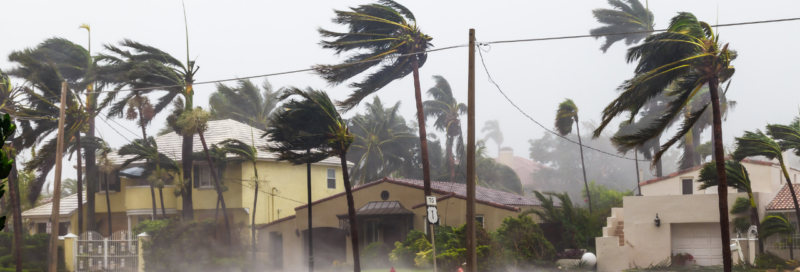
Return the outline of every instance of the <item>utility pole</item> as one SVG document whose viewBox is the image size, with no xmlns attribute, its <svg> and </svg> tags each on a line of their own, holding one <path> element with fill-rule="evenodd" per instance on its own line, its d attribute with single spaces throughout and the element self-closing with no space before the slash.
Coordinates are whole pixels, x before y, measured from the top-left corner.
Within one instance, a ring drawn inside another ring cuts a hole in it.
<svg viewBox="0 0 800 272">
<path fill-rule="evenodd" d="M 468 103 L 467 162 L 467 180 L 466 185 L 467 191 L 466 193 L 467 201 L 466 244 L 466 272 L 477 272 L 476 235 L 476 226 L 475 203 L 476 194 L 475 171 L 475 101 L 475 50 L 477 50 L 475 43 L 475 29 L 469 29 L 469 45 L 468 82 Z"/>
<path fill-rule="evenodd" d="M 640 182 L 641 182 L 639 166 L 638 163 L 639 163 L 638 158 L 638 153 L 636 147 L 634 150 L 636 168 L 637 178 L 637 187 L 638 191 L 636 195 L 637 196 L 641 196 L 641 191 Z"/>
<path fill-rule="evenodd" d="M 313 247 L 313 237 L 312 218 L 313 220 L 312 213 L 312 198 L 311 167 L 311 163 L 306 163 L 307 171 L 308 201 L 308 243 L 309 257 L 308 266 L 309 272 L 314 272 Z M 306 151 L 310 154 L 310 149 Z"/>
<path fill-rule="evenodd" d="M 52 202 L 51 229 L 49 246 L 48 263 L 48 272 L 57 272 L 59 219 L 60 203 L 60 198 L 63 151 L 64 147 L 64 131 L 67 89 L 67 82 L 62 82 L 60 105 L 60 110 L 58 123 L 59 127 L 58 126 L 55 172 L 53 195 Z"/>
</svg>

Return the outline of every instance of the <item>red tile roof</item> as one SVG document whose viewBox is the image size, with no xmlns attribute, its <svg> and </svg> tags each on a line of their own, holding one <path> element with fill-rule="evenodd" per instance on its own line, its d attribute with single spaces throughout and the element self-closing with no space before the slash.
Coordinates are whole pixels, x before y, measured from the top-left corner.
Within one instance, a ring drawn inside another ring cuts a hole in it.
<svg viewBox="0 0 800 272">
<path fill-rule="evenodd" d="M 521 210 L 519 207 L 511 206 L 487 201 L 476 199 L 476 203 L 478 203 L 494 207 L 513 211 L 518 212 Z M 466 200 L 466 196 L 457 195 L 454 193 L 450 193 L 452 194 L 445 195 L 437 198 L 437 203 L 439 202 L 453 197 Z M 416 209 L 418 208 L 425 207 L 427 203 L 423 202 L 412 206 L 412 209 Z"/>
<path fill-rule="evenodd" d="M 533 198 L 483 187 L 476 185 L 476 201 L 483 204 L 496 205 L 496 207 L 531 206 L 542 206 L 541 202 Z M 455 197 L 462 198 L 466 197 L 466 184 L 437 181 L 431 181 L 431 190 L 436 193 L 444 195 L 454 194 Z M 360 186 L 356 187 L 351 190 L 353 192 L 385 182 L 420 189 L 424 189 L 423 180 L 393 178 L 385 177 L 383 179 Z M 343 192 L 312 202 L 312 205 L 316 205 L 325 201 L 344 195 L 346 193 Z M 307 207 L 307 204 L 295 208 L 296 211 Z"/>
<path fill-rule="evenodd" d="M 769 204 L 766 208 L 766 210 L 794 210 L 794 205 L 792 199 L 791 193 L 789 190 L 789 185 L 787 184 L 783 186 L 783 187 Z M 796 195 L 800 195 L 800 185 L 794 183 L 794 190 Z"/>
<path fill-rule="evenodd" d="M 671 178 L 690 172 L 700 169 L 704 166 L 703 165 L 699 165 L 694 167 L 678 171 L 668 175 L 641 182 L 640 185 L 646 185 L 654 183 Z M 747 159 L 743 159 L 742 162 L 747 163 L 763 165 L 777 165 L 777 164 L 770 162 L 757 160 Z"/>
</svg>

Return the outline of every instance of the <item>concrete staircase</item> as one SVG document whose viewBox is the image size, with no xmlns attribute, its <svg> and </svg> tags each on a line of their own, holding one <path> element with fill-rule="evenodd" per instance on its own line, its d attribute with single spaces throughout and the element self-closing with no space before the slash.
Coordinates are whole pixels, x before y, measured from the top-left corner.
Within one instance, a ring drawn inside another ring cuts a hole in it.
<svg viewBox="0 0 800 272">
<path fill-rule="evenodd" d="M 625 246 L 624 227 L 624 218 L 623 216 L 624 212 L 623 208 L 612 208 L 611 216 L 607 218 L 607 226 L 603 228 L 603 237 L 614 237 L 618 238 L 619 246 Z"/>
<path fill-rule="evenodd" d="M 619 237 L 619 244 L 620 246 L 624 246 L 625 245 L 624 234 L 624 221 L 618 221 L 617 224 L 615 232 L 615 236 Z"/>
</svg>

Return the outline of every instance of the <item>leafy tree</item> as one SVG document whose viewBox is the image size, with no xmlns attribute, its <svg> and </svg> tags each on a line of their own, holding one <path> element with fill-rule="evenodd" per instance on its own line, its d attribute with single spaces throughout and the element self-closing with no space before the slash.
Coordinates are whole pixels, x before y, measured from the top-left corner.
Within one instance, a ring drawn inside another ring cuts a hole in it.
<svg viewBox="0 0 800 272">
<path fill-rule="evenodd" d="M 253 260 L 256 260 L 257 245 L 256 240 L 255 220 L 256 212 L 260 181 L 257 168 L 258 155 L 258 151 L 255 146 L 253 134 L 251 136 L 253 140 L 252 145 L 249 145 L 237 139 L 228 139 L 219 143 L 223 154 L 234 154 L 240 159 L 252 164 L 254 171 L 254 197 L 251 224 L 251 234 L 252 256 Z"/>
<path fill-rule="evenodd" d="M 405 162 L 411 159 L 416 137 L 411 127 L 407 126 L 403 117 L 398 114 L 400 101 L 390 107 L 386 108 L 378 96 L 374 96 L 372 103 L 365 103 L 366 109 L 365 114 L 357 114 L 349 120 L 349 126 L 355 138 L 350 150 L 350 159 L 354 164 L 350 171 L 355 186 L 378 180 L 383 176 L 388 176 L 402 168 Z"/>
<path fill-rule="evenodd" d="M 412 12 L 402 5 L 392 0 L 379 0 L 377 4 L 361 5 L 348 11 L 335 10 L 336 16 L 332 22 L 348 26 L 347 32 L 336 32 L 323 29 L 318 30 L 323 38 L 334 38 L 330 41 L 324 40 L 320 42 L 323 48 L 334 50 L 338 54 L 345 52 L 358 52 L 339 65 L 319 65 L 315 69 L 330 85 L 338 85 L 374 67 L 380 67 L 377 71 L 368 75 L 360 82 L 354 82 L 349 85 L 355 89 L 347 99 L 338 103 L 341 109 L 346 111 L 354 108 L 365 98 L 381 89 L 391 82 L 413 73 L 417 113 L 417 117 L 423 173 L 424 191 L 426 196 L 431 195 L 430 182 L 430 164 L 428 156 L 427 137 L 418 69 L 428 60 L 426 50 L 433 45 L 429 42 L 433 39 L 421 31 Z"/>
<path fill-rule="evenodd" d="M 209 99 L 210 111 L 212 120 L 227 119 L 231 119 L 256 126 L 260 129 L 267 129 L 270 114 L 276 109 L 279 101 L 278 98 L 282 95 L 282 91 L 275 91 L 269 81 L 265 80 L 260 89 L 248 79 L 239 79 L 236 87 L 232 87 L 219 83 L 216 86 L 216 91 L 212 93 Z"/>
<path fill-rule="evenodd" d="M 449 181 L 454 183 L 456 178 L 455 159 L 453 152 L 453 146 L 456 141 L 459 146 L 463 146 L 463 137 L 460 116 L 467 113 L 467 105 L 463 103 L 458 103 L 453 94 L 450 86 L 446 79 L 441 76 L 433 76 L 436 85 L 427 91 L 428 95 L 434 98 L 423 102 L 424 112 L 427 120 L 428 117 L 435 118 L 434 126 L 437 130 L 445 132 L 446 137 L 446 141 L 445 145 L 446 149 L 445 154 L 447 160 L 449 171 Z"/>
<path fill-rule="evenodd" d="M 738 190 L 747 192 L 748 196 L 747 201 L 747 207 L 750 212 L 750 224 L 755 225 L 757 229 L 761 229 L 759 219 L 757 206 L 753 194 L 752 185 L 747 169 L 739 161 L 731 160 L 725 161 L 726 173 L 728 177 L 728 187 L 734 188 Z M 714 186 L 719 186 L 719 179 L 715 161 L 705 164 L 701 170 L 697 182 L 701 183 L 698 187 L 699 190 L 704 190 Z M 759 243 L 760 253 L 763 253 L 763 242 L 760 238 Z M 732 207 L 731 213 L 737 213 L 735 204 L 733 209 Z"/>
<path fill-rule="evenodd" d="M 582 142 L 579 129 L 580 126 L 578 114 L 578 109 L 574 102 L 570 99 L 565 99 L 565 102 L 560 103 L 556 113 L 555 124 L 556 131 L 562 136 L 565 136 L 571 133 L 574 124 L 579 124 L 576 126 L 576 134 L 578 139 L 581 158 L 581 166 L 586 190 L 589 191 L 588 182 L 586 175 L 586 169 L 584 159 Z M 590 213 L 592 212 L 592 207 L 591 194 L 587 194 L 587 201 Z"/>
<path fill-rule="evenodd" d="M 502 132 L 500 128 L 499 121 L 497 120 L 488 120 L 484 125 L 484 126 L 481 130 L 482 133 L 489 132 L 484 136 L 483 141 L 487 141 L 490 139 L 494 141 L 498 146 L 498 153 L 504 140 Z"/>
<path fill-rule="evenodd" d="M 719 194 L 720 208 L 720 225 L 723 243 L 729 240 L 727 201 L 727 180 L 724 169 L 720 100 L 720 84 L 728 80 L 736 70 L 729 64 L 737 57 L 736 53 L 728 49 L 728 44 L 723 45 L 709 24 L 699 21 L 693 14 L 683 12 L 673 17 L 667 31 L 649 36 L 643 44 L 630 48 L 628 52 L 628 62 L 639 61 L 633 78 L 624 82 L 620 87 L 621 93 L 615 100 L 604 109 L 601 125 L 594 133 L 594 137 L 598 137 L 609 123 L 616 117 L 625 112 L 632 114 L 638 113 L 650 99 L 664 92 L 670 84 L 676 84 L 674 89 L 667 94 L 675 98 L 663 115 L 647 128 L 619 138 L 630 147 L 641 145 L 662 133 L 673 119 L 681 113 L 687 103 L 697 95 L 699 89 L 705 85 L 709 85 L 710 101 L 687 116 L 675 135 L 663 145 L 660 151 L 654 155 L 654 161 L 658 161 L 665 151 L 684 136 L 701 117 L 710 104 L 712 109 L 714 145 L 720 180 Z M 726 244 L 722 244 L 724 271 L 730 271 L 731 267 L 730 249 Z"/>
<path fill-rule="evenodd" d="M 506 217 L 503 221 L 502 225 L 498 228 L 497 232 L 503 244 L 510 252 L 515 261 L 523 263 L 530 262 L 535 260 L 546 261 L 552 260 L 555 256 L 555 250 L 551 244 L 546 240 L 540 227 L 533 220 L 530 216 L 524 215 L 520 215 L 516 218 L 512 217 Z"/>
<path fill-rule="evenodd" d="M 223 215 L 226 228 L 226 234 L 228 245 L 231 243 L 231 228 L 221 185 L 217 174 L 217 170 L 212 162 L 208 147 L 204 137 L 204 133 L 208 128 L 209 113 L 198 107 L 194 109 L 184 111 L 177 121 L 177 125 L 181 128 L 184 136 L 188 135 L 191 137 L 196 133 L 199 137 L 203 147 L 212 177 L 215 183 L 215 188 L 217 192 L 218 198 L 222 207 Z M 191 188 L 186 188 L 187 192 L 191 190 Z M 182 158 L 186 160 L 187 156 Z"/>
<path fill-rule="evenodd" d="M 488 157 L 485 144 L 482 140 L 476 143 L 476 152 L 475 157 L 476 163 L 475 167 L 476 177 L 476 182 L 481 185 L 486 187 L 518 194 L 523 196 L 524 192 L 521 182 L 515 171 L 508 166 L 497 162 L 495 159 Z M 466 162 L 466 155 L 463 155 L 460 160 L 462 162 Z M 464 172 L 462 174 L 463 179 L 459 182 L 466 182 L 466 178 Z M 466 151 L 463 150 L 459 153 L 466 154 Z"/>
<path fill-rule="evenodd" d="M 775 234 L 779 234 L 784 235 L 789 237 L 788 240 L 790 255 L 790 259 L 793 259 L 793 240 L 792 236 L 794 233 L 796 228 L 791 224 L 786 216 L 782 214 L 768 214 L 761 222 L 760 235 L 760 239 L 765 239 Z"/>
<path fill-rule="evenodd" d="M 638 0 L 609 0 L 608 2 L 614 9 L 596 9 L 592 11 L 593 15 L 598 22 L 604 25 L 604 26 L 590 30 L 591 35 L 603 35 L 606 40 L 600 49 L 605 53 L 611 45 L 618 41 L 625 40 L 626 45 L 638 43 L 643 39 L 649 36 L 654 30 L 654 18 L 653 14 L 648 8 L 643 6 Z M 627 33 L 629 32 L 643 32 L 620 35 L 615 35 L 612 33 Z"/>
</svg>

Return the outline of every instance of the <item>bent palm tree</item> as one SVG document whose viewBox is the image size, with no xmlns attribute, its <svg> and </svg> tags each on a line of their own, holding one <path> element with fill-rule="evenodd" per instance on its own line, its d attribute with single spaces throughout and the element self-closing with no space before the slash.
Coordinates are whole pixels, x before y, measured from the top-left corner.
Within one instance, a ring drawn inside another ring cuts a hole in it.
<svg viewBox="0 0 800 272">
<path fill-rule="evenodd" d="M 579 129 L 580 126 L 578 114 L 578 109 L 574 102 L 570 99 L 566 99 L 565 101 L 559 104 L 559 107 L 556 113 L 555 126 L 557 133 L 563 136 L 565 136 L 571 133 L 573 124 L 575 124 L 576 130 L 576 134 L 578 138 L 581 158 L 581 165 L 585 186 L 587 193 L 587 200 L 590 213 L 592 213 L 592 207 L 591 194 L 589 190 L 585 167 L 582 142 Z"/>
<path fill-rule="evenodd" d="M 230 245 L 232 237 L 231 236 L 231 229 L 226 207 L 225 201 L 222 194 L 223 192 L 216 169 L 212 161 L 207 144 L 205 140 L 204 133 L 208 128 L 209 113 L 198 107 L 194 109 L 184 111 L 178 119 L 177 124 L 182 130 L 184 137 L 188 136 L 192 138 L 194 134 L 198 134 L 202 144 L 213 180 L 214 180 L 216 192 L 222 208 L 224 220 L 226 228 L 226 233 L 227 243 Z M 187 161 L 187 157 L 183 157 L 183 161 Z"/>
<path fill-rule="evenodd" d="M 768 214 L 761 223 L 762 229 L 760 229 L 760 238 L 765 239 L 775 234 L 779 234 L 784 235 L 789 237 L 788 239 L 790 254 L 790 260 L 793 259 L 793 235 L 796 229 L 783 214 Z"/>
<path fill-rule="evenodd" d="M 355 186 L 361 185 L 390 175 L 402 167 L 407 158 L 411 156 L 410 152 L 415 144 L 414 141 L 417 137 L 406 123 L 402 116 L 398 114 L 400 105 L 399 101 L 391 107 L 385 108 L 379 97 L 375 95 L 372 103 L 365 103 L 366 113 L 357 115 L 350 119 L 350 128 L 356 139 L 351 145 L 350 158 L 354 165 L 351 169 L 350 175 Z"/>
<path fill-rule="evenodd" d="M 609 0 L 608 3 L 615 9 L 596 9 L 592 11 L 593 15 L 597 21 L 605 26 L 600 27 L 590 30 L 591 35 L 603 35 L 606 40 L 600 49 L 605 53 L 611 45 L 618 41 L 625 40 L 626 45 L 637 43 L 651 34 L 654 29 L 654 17 L 649 8 L 645 7 L 637 0 Z M 607 35 L 615 33 L 626 33 L 628 32 L 644 32 L 642 33 L 634 33 L 622 35 Z M 595 39 L 601 38 L 599 36 Z"/>
<path fill-rule="evenodd" d="M 153 137 L 149 137 L 146 141 L 141 139 L 137 139 L 132 142 L 121 147 L 117 153 L 121 156 L 133 156 L 123 162 L 120 167 L 123 168 L 136 161 L 145 160 L 146 172 L 152 172 L 157 170 L 161 171 L 165 171 L 172 168 L 174 164 L 173 160 L 164 154 L 160 153 L 156 142 Z M 157 182 L 150 182 L 150 187 L 152 203 L 152 216 L 154 221 L 157 217 L 156 204 L 156 198 L 154 188 L 158 187 L 161 198 L 162 217 L 166 218 L 165 209 L 163 199 L 163 180 L 157 180 Z M 157 176 L 162 176 L 165 174 L 160 172 L 154 174 Z"/>
<path fill-rule="evenodd" d="M 257 203 L 260 182 L 257 167 L 258 155 L 258 151 L 255 147 L 253 141 L 253 145 L 249 145 L 239 140 L 233 139 L 228 139 L 219 143 L 223 154 L 233 154 L 238 156 L 239 158 L 252 164 L 254 171 L 254 197 L 251 224 L 251 238 L 252 254 L 253 260 L 256 260 L 256 250 L 257 252 L 256 237 L 255 222 Z"/>
<path fill-rule="evenodd" d="M 730 237 L 728 226 L 727 179 L 724 170 L 724 160 L 722 136 L 720 98 L 720 84 L 731 78 L 736 70 L 729 64 L 737 57 L 736 53 L 728 49 L 728 44 L 722 45 L 709 24 L 697 20 L 695 16 L 689 13 L 680 13 L 672 19 L 666 32 L 652 35 L 646 38 L 643 44 L 630 48 L 628 52 L 628 62 L 638 61 L 634 77 L 624 82 L 619 88 L 621 92 L 619 96 L 603 110 L 602 122 L 594 132 L 593 137 L 599 137 L 607 125 L 616 117 L 626 112 L 632 115 L 636 114 L 653 98 L 663 93 L 675 98 L 669 103 L 668 109 L 648 127 L 634 133 L 617 137 L 622 144 L 634 147 L 660 135 L 681 112 L 690 100 L 695 97 L 702 86 L 708 85 L 711 98 L 709 102 L 687 116 L 675 135 L 667 141 L 653 157 L 653 161 L 658 161 L 665 152 L 685 135 L 701 117 L 710 104 L 712 108 L 714 155 L 720 179 L 719 193 L 720 223 L 724 271 L 731 271 L 732 260 L 727 242 Z M 675 84 L 675 89 L 666 92 L 667 87 L 671 84 Z"/>
<path fill-rule="evenodd" d="M 453 144 L 457 141 L 459 146 L 463 145 L 463 137 L 460 116 L 467 113 L 467 105 L 463 103 L 458 103 L 453 94 L 450 86 L 446 79 L 441 76 L 432 76 L 437 84 L 426 92 L 435 99 L 424 101 L 423 105 L 426 118 L 431 117 L 435 118 L 434 126 L 437 130 L 445 132 L 446 136 L 446 156 L 450 173 L 449 182 L 455 182 L 456 173 L 455 166 L 455 157 L 453 153 Z"/>
<path fill-rule="evenodd" d="M 244 123 L 255 125 L 260 129 L 266 129 L 268 125 L 269 115 L 277 108 L 278 98 L 282 95 L 282 91 L 274 91 L 272 86 L 266 79 L 262 86 L 263 91 L 260 92 L 259 88 L 247 79 L 237 80 L 237 87 L 230 87 L 220 83 L 216 85 L 216 92 L 212 93 L 209 99 L 210 111 L 212 119 L 232 119 Z"/>
<path fill-rule="evenodd" d="M 748 172 L 744 166 L 740 162 L 732 160 L 728 160 L 725 162 L 726 172 L 728 179 L 728 187 L 747 192 L 750 208 L 751 224 L 756 226 L 759 231 L 761 228 L 758 213 L 757 205 L 756 205 Z M 703 190 L 719 185 L 719 179 L 716 167 L 716 163 L 712 162 L 705 164 L 701 170 L 697 182 L 701 183 L 698 189 Z M 759 251 L 763 254 L 763 241 L 759 238 Z"/>
<path fill-rule="evenodd" d="M 754 132 L 746 131 L 742 137 L 736 138 L 737 147 L 732 156 L 734 160 L 740 161 L 747 157 L 758 156 L 763 156 L 770 160 L 777 159 L 781 167 L 781 169 L 790 191 L 794 205 L 796 214 L 800 219 L 800 207 L 797 202 L 797 197 L 788 173 L 786 167 L 782 152 L 783 150 L 781 146 L 771 138 L 758 129 Z"/>
<path fill-rule="evenodd" d="M 498 152 L 499 152 L 503 142 L 504 141 L 503 134 L 500 128 L 499 121 L 497 120 L 490 120 L 485 122 L 484 126 L 481 130 L 482 133 L 489 132 L 484 136 L 483 141 L 487 141 L 490 139 L 494 141 L 498 146 Z"/>
<path fill-rule="evenodd" d="M 422 157 L 424 191 L 426 196 L 431 196 L 430 179 L 430 165 L 428 156 L 427 137 L 419 76 L 419 68 L 424 65 L 427 59 L 426 50 L 430 47 L 432 38 L 421 31 L 412 12 L 402 5 L 392 0 L 379 0 L 377 4 L 361 5 L 348 11 L 335 10 L 336 16 L 333 20 L 334 23 L 346 25 L 350 28 L 344 33 L 318 29 L 323 38 L 334 38 L 334 40 L 321 42 L 322 48 L 333 49 L 337 54 L 352 51 L 359 52 L 339 65 L 319 65 L 315 69 L 330 85 L 338 85 L 374 67 L 380 67 L 377 71 L 368 75 L 360 82 L 349 84 L 355 89 L 347 99 L 337 103 L 344 112 L 354 108 L 366 97 L 378 91 L 391 82 L 413 73 L 419 137 Z"/>
</svg>

